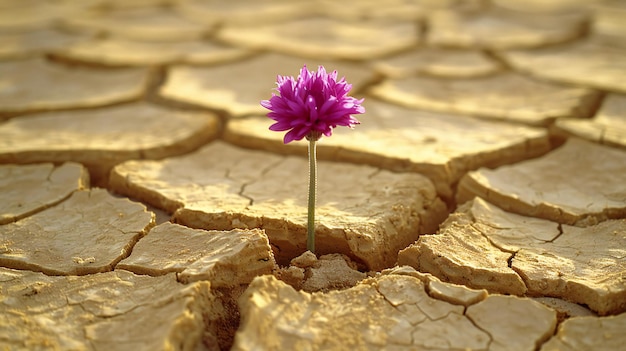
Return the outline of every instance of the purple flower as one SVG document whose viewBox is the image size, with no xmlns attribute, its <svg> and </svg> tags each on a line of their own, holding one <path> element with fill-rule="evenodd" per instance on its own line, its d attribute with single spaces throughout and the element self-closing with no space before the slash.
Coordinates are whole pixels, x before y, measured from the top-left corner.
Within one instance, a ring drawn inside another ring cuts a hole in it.
<svg viewBox="0 0 626 351">
<path fill-rule="evenodd" d="M 360 122 L 351 115 L 364 113 L 365 109 L 360 105 L 364 99 L 358 100 L 347 95 L 352 86 L 346 82 L 344 77 L 337 81 L 337 71 L 327 74 L 324 67 L 320 65 L 317 72 L 307 70 L 305 65 L 301 70 L 297 80 L 292 77 L 282 76 L 277 77 L 277 90 L 280 95 L 272 94 L 271 99 L 261 101 L 261 105 L 271 111 L 266 115 L 276 122 L 269 129 L 275 131 L 288 131 L 284 137 L 285 144 L 295 140 L 300 140 L 304 138 L 317 140 L 323 135 L 332 136 L 332 129 L 338 126 L 345 126 L 352 127 Z"/>
</svg>

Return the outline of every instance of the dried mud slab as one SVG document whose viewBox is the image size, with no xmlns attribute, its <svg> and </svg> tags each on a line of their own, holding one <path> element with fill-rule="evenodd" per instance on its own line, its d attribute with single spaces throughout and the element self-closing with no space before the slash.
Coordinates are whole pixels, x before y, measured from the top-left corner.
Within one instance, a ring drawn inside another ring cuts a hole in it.
<svg viewBox="0 0 626 351">
<path fill-rule="evenodd" d="M 621 148 L 626 148 L 626 95 L 609 94 L 604 100 L 600 109 L 594 118 L 590 120 L 566 119 L 557 120 L 552 131 L 558 135 L 563 134 L 567 136 L 571 135 L 575 136 L 598 143 Z"/>
<path fill-rule="evenodd" d="M 93 177 L 94 183 L 100 183 L 107 178 L 110 168 L 114 165 L 130 159 L 159 158 L 190 152 L 215 137 L 218 132 L 219 124 L 217 116 L 206 112 L 195 112 L 175 111 L 144 103 L 137 103 L 98 109 L 36 114 L 14 118 L 0 125 L 0 162 L 8 163 L 57 162 L 73 161 L 82 163 L 88 167 Z"/>
<path fill-rule="evenodd" d="M 0 62 L 0 115 L 22 113 L 45 110 L 87 107 L 94 107 L 137 99 L 143 94 L 148 82 L 148 70 L 139 68 L 110 70 L 97 70 L 59 65 L 37 58 L 28 60 Z"/>
<path fill-rule="evenodd" d="M 623 75 L 626 70 L 626 45 L 623 40 L 595 35 L 566 46 L 553 47 L 526 51 L 513 51 L 501 52 L 504 58 L 514 69 L 534 75 L 538 77 L 560 82 L 585 86 L 622 93 L 626 93 L 626 82 Z"/>
<path fill-rule="evenodd" d="M 214 142 L 191 155 L 160 161 L 130 161 L 115 167 L 111 174 L 110 187 L 115 191 L 144 201 L 156 207 L 174 213 L 174 221 L 188 226 L 213 230 L 229 230 L 235 228 L 260 228 L 265 230 L 279 261 L 287 261 L 305 251 L 308 164 L 306 158 L 286 157 L 262 152 L 239 149 L 220 142 Z M 445 204 L 437 197 L 433 184 L 426 178 L 416 174 L 397 174 L 370 167 L 320 162 L 316 232 L 317 254 L 342 253 L 360 261 L 373 270 L 393 265 L 397 251 L 415 240 L 420 233 L 432 232 L 447 214 Z"/>
<path fill-rule="evenodd" d="M 376 61 L 373 64 L 374 69 L 391 78 L 402 78 L 419 74 L 424 74 L 444 78 L 467 78 L 478 77 L 492 74 L 501 70 L 500 65 L 483 54 L 477 51 L 469 51 L 449 50 L 434 48 L 428 48 L 424 47 Z"/>
<path fill-rule="evenodd" d="M 360 89 L 373 78 L 373 73 L 369 72 L 364 66 L 352 63 L 310 60 L 305 60 L 277 54 L 270 53 L 257 56 L 247 60 L 219 66 L 209 67 L 174 66 L 169 69 L 166 80 L 159 90 L 160 96 L 164 98 L 214 109 L 224 110 L 234 116 L 239 116 L 249 114 L 264 114 L 268 111 L 259 104 L 260 100 L 269 99 L 274 88 L 277 74 L 297 77 L 303 65 L 307 64 L 307 70 L 317 70 L 319 65 L 324 65 L 328 71 L 337 70 L 339 77 L 345 77 L 353 86 L 353 92 Z"/>
<path fill-rule="evenodd" d="M 299 2 L 276 0 L 268 0 L 261 2 L 254 0 L 241 0 L 234 2 L 226 2 L 219 0 L 181 0 L 176 3 L 176 10 L 185 17 L 199 23 L 216 23 L 234 25 L 243 25 L 271 23 L 279 21 L 290 20 L 311 14 L 311 11 L 318 7 L 315 2 Z"/>
<path fill-rule="evenodd" d="M 4 326 L 0 332 L 0 347 L 11 349 L 98 350 L 129 350 L 194 349 L 206 342 L 217 347 L 216 329 L 211 323 L 224 318 L 224 308 L 211 292 L 209 282 L 198 282 L 187 286 L 177 283 L 174 274 L 158 277 L 140 276 L 124 271 L 118 271 L 88 275 L 84 277 L 51 277 L 38 273 L 0 268 L 0 291 L 4 299 L 0 304 L 0 324 Z"/>
<path fill-rule="evenodd" d="M 174 3 L 178 2 L 178 0 L 173 1 L 171 0 L 136 0 L 132 1 L 122 0 L 106 0 L 105 8 L 110 9 L 119 9 L 117 10 L 140 8 L 150 8 L 168 6 Z M 92 0 L 98 2 L 103 0 Z M 102 6 L 102 4 L 99 5 Z"/>
<path fill-rule="evenodd" d="M 448 8 L 452 5 L 470 7 L 477 4 L 467 0 L 462 4 L 458 4 L 454 0 L 418 2 L 409 2 L 401 0 L 390 0 L 385 2 L 385 6 L 374 0 L 362 0 L 350 3 L 350 6 L 330 0 L 304 1 L 288 1 L 278 0 L 258 2 L 254 0 L 240 1 L 228 3 L 218 0 L 183 0 L 177 2 L 176 9 L 187 17 L 201 23 L 212 22 L 216 21 L 230 25 L 242 25 L 274 23 L 316 16 L 333 18 L 350 21 L 359 21 L 375 19 L 398 20 L 421 20 L 434 9 Z"/>
<path fill-rule="evenodd" d="M 83 166 L 75 163 L 66 163 L 56 167 L 50 163 L 31 165 L 0 165 L 0 192 L 2 199 L 0 203 L 0 225 L 10 223 L 54 205 L 66 199 L 75 191 L 84 189 L 89 186 L 89 175 Z"/>
<path fill-rule="evenodd" d="M 559 298 L 551 297 L 533 297 L 534 300 L 539 302 L 553 309 L 557 312 L 557 317 L 560 323 L 567 319 L 572 317 L 593 316 L 597 317 L 597 314 L 590 310 L 585 306 L 581 305 L 568 301 Z"/>
<path fill-rule="evenodd" d="M 261 49 L 317 59 L 342 59 L 363 60 L 383 56 L 409 48 L 419 43 L 418 28 L 412 22 L 373 22 L 363 21 L 348 23 L 324 17 L 311 17 L 273 24 L 253 26 L 227 26 L 217 33 L 218 39 L 233 45 L 257 49 Z"/>
<path fill-rule="evenodd" d="M 584 0 L 555 0 L 547 2 L 543 0 L 493 0 L 493 3 L 500 7 L 510 10 L 531 13 L 563 13 L 583 11 L 587 10 L 592 5 L 596 2 Z"/>
<path fill-rule="evenodd" d="M 321 15 L 348 21 L 379 20 L 395 21 L 399 20 L 418 21 L 422 21 L 435 10 L 447 9 L 453 6 L 468 10 L 477 6 L 479 1 L 466 1 L 459 3 L 454 0 L 428 1 L 419 1 L 419 2 L 399 0 L 390 0 L 385 2 L 383 7 L 380 2 L 373 0 L 363 0 L 351 3 L 350 6 L 331 0 L 319 0 L 314 3 L 321 4 L 315 8 Z"/>
<path fill-rule="evenodd" d="M 626 23 L 624 23 L 624 19 L 626 19 L 626 5 L 624 2 L 617 0 L 604 1 L 606 2 L 595 3 L 593 7 L 594 15 L 594 20 L 592 29 L 594 33 L 598 33 L 603 35 L 612 36 L 617 40 L 624 40 L 626 37 Z"/>
<path fill-rule="evenodd" d="M 556 334 L 549 341 L 542 345 L 540 351 L 565 351 L 588 350 L 617 350 L 623 347 L 626 342 L 626 337 L 623 331 L 626 324 L 626 313 L 616 316 L 611 316 L 598 318 L 590 317 L 583 317 L 571 318 L 565 321 L 560 325 Z"/>
<path fill-rule="evenodd" d="M 470 216 L 464 212 L 468 206 L 466 205 L 450 215 L 442 225 L 437 235 L 429 235 L 420 237 L 417 242 L 400 251 L 398 255 L 398 264 L 411 266 L 420 271 L 430 273 L 444 281 L 468 286 L 477 289 L 485 289 L 493 293 L 517 295 L 524 295 L 527 291 L 527 287 L 521 277 L 510 267 L 508 262 L 513 256 L 513 252 L 502 250 L 494 245 L 479 229 L 474 227 Z M 559 234 L 555 223 L 552 228 L 539 227 L 545 233 L 552 234 L 547 241 Z M 478 199 L 473 202 L 479 206 L 486 206 Z"/>
<path fill-rule="evenodd" d="M 15 58 L 44 53 L 61 49 L 87 40 L 89 35 L 64 32 L 51 29 L 42 29 L 25 32 L 13 33 L 0 33 L 0 58 L 4 59 L 9 58 Z"/>
<path fill-rule="evenodd" d="M 563 233 L 552 242 L 536 248 L 518 251 L 513 260 L 512 266 L 526 281 L 530 293 L 561 297 L 567 300 L 587 305 L 590 309 L 601 315 L 613 314 L 626 312 L 626 284 L 625 280 L 626 264 L 626 220 L 610 220 L 585 228 L 563 226 Z"/>
<path fill-rule="evenodd" d="M 164 223 L 155 227 L 134 246 L 132 254 L 118 264 L 115 268 L 128 270 L 138 274 L 144 274 L 155 276 L 175 272 L 180 282 L 187 283 L 200 280 L 209 280 L 212 287 L 231 287 L 249 283 L 256 275 L 271 274 L 275 266 L 274 258 L 266 235 L 261 231 L 256 229 L 248 230 L 237 229 L 230 231 L 207 231 L 185 227 L 170 223 Z"/>
<path fill-rule="evenodd" d="M 131 7 L 115 8 L 107 10 L 98 10 L 86 11 L 79 16 L 74 16 L 65 20 L 64 25 L 74 29 L 100 32 L 116 37 L 149 41 L 171 41 L 200 39 L 212 33 L 216 23 L 208 23 L 202 24 L 191 21 L 172 10 L 162 6 Z"/>
<path fill-rule="evenodd" d="M 18 221 L 0 226 L 0 265 L 8 268 L 40 271 L 50 275 L 81 275 L 108 271 L 112 270 L 116 263 L 130 254 L 133 246 L 154 224 L 154 214 L 146 211 L 145 206 L 125 199 L 116 198 L 108 194 L 106 190 L 95 188 L 91 190 L 74 192 L 70 198 L 53 207 Z"/>
<path fill-rule="evenodd" d="M 561 225 L 549 221 L 505 212 L 479 198 L 459 208 L 442 226 L 439 234 L 420 237 L 417 242 L 399 253 L 397 263 L 409 265 L 421 271 L 430 273 L 444 280 L 477 288 L 483 288 L 492 292 L 522 295 L 558 297 L 571 302 L 587 305 L 590 309 L 601 315 L 620 313 L 626 311 L 626 285 L 624 281 L 626 246 L 626 220 L 610 220 L 584 228 Z"/>
<path fill-rule="evenodd" d="M 319 259 L 310 251 L 306 251 L 301 255 L 292 259 L 288 267 L 281 267 L 273 273 L 277 278 L 298 290 L 302 290 L 309 292 L 327 291 L 344 289 L 355 286 L 359 282 L 367 277 L 367 274 L 359 271 L 358 266 L 346 256 L 341 254 L 329 254 L 320 256 Z"/>
<path fill-rule="evenodd" d="M 12 1 L 3 5 L 0 9 L 0 31 L 9 32 L 17 32 L 43 28 L 49 26 L 63 18 L 74 14 L 80 9 L 80 5 L 64 3 L 45 1 L 22 0 L 20 1 Z"/>
<path fill-rule="evenodd" d="M 435 299 L 444 301 L 454 305 L 469 306 L 477 303 L 485 299 L 488 295 L 487 290 L 481 289 L 473 289 L 463 285 L 458 285 L 442 281 L 438 278 L 429 273 L 425 273 L 417 271 L 411 266 L 403 265 L 405 266 L 395 266 L 392 268 L 381 271 L 383 275 L 388 274 L 401 275 L 413 277 L 418 279 L 425 285 L 427 294 Z"/>
<path fill-rule="evenodd" d="M 484 300 L 468 308 L 465 314 L 475 325 L 488 333 L 492 338 L 487 350 L 510 350 L 514 349 L 525 350 L 534 350 L 553 335 L 556 325 L 556 315 L 555 311 L 543 305 L 535 305 L 528 302 L 535 300 L 503 295 L 490 295 Z M 508 320 L 503 321 L 502 311 L 510 312 Z M 515 320 L 519 316 L 521 321 Z"/>
<path fill-rule="evenodd" d="M 540 158 L 526 161 L 509 166 L 504 166 L 494 170 L 482 169 L 470 172 L 460 180 L 456 200 L 460 204 L 477 196 L 483 198 L 505 210 L 528 216 L 542 218 L 565 224 L 583 226 L 594 224 L 604 220 L 626 217 L 626 194 L 621 176 L 626 172 L 626 151 L 612 148 L 577 139 L 571 139 L 558 149 Z"/>
<path fill-rule="evenodd" d="M 448 200 L 453 198 L 453 186 L 467 171 L 485 166 L 491 167 L 515 162 L 540 155 L 550 150 L 548 135 L 545 130 L 516 125 L 490 122 L 469 117 L 441 114 L 409 109 L 367 98 L 363 104 L 367 112 L 355 130 L 336 128 L 331 138 L 323 138 L 318 144 L 318 157 L 322 159 L 367 164 L 389 170 L 404 172 L 408 171 L 420 173 L 432 180 L 439 194 Z M 251 148 L 268 150 L 279 153 L 306 155 L 306 143 L 283 144 L 282 135 L 268 129 L 272 121 L 264 116 L 228 120 L 223 136 L 229 142 Z M 499 133 L 493 133 L 495 127 Z"/>
<path fill-rule="evenodd" d="M 568 87 L 534 80 L 515 73 L 503 73 L 501 74 L 473 79 L 462 79 L 446 80 L 424 77 L 410 77 L 399 79 L 388 79 L 371 88 L 371 93 L 382 99 L 408 107 L 450 113 L 466 114 L 484 118 L 544 126 L 561 117 L 589 117 L 599 100 L 599 94 L 591 89 L 576 87 Z"/>
<path fill-rule="evenodd" d="M 494 8 L 487 11 L 469 11 L 463 12 L 441 11 L 429 16 L 429 32 L 427 40 L 430 45 L 469 48 L 505 49 L 510 48 L 529 48 L 562 43 L 578 38 L 585 34 L 587 24 L 584 17 L 571 15 L 527 14 L 520 12 Z"/>
<path fill-rule="evenodd" d="M 347 290 L 311 294 L 298 291 L 271 276 L 256 277 L 239 300 L 241 322 L 232 350 L 248 350 L 252 348 L 276 349 L 283 345 L 292 345 L 296 349 L 348 349 L 371 350 L 437 349 L 510 350 L 532 350 L 550 337 L 556 326 L 556 312 L 532 300 L 509 296 L 491 295 L 476 303 L 464 305 L 457 305 L 429 296 L 422 281 L 418 278 L 406 275 L 391 274 L 364 280 L 358 285 Z M 503 310 L 511 311 L 511 314 L 502 315 Z"/>
<path fill-rule="evenodd" d="M 145 42 L 115 38 L 106 38 L 79 43 L 55 52 L 56 55 L 67 59 L 113 66 L 125 66 L 160 65 L 172 63 L 211 64 L 240 59 L 250 54 L 248 50 L 237 48 L 233 48 L 215 44 L 208 41 Z"/>
</svg>

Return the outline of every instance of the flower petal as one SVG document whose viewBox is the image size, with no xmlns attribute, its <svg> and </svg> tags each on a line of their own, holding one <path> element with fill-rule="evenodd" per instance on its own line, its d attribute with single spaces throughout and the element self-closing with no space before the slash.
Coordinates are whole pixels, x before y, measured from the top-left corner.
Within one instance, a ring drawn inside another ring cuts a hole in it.
<svg viewBox="0 0 626 351">
<path fill-rule="evenodd" d="M 276 122 L 268 129 L 275 131 L 288 131 L 284 137 L 284 144 L 296 140 L 300 140 L 314 130 L 328 136 L 332 136 L 332 129 L 338 126 L 345 126 L 352 127 L 361 122 L 351 115 L 364 113 L 365 109 L 361 105 L 364 99 L 356 99 L 347 95 L 353 86 L 347 83 L 344 77 L 337 79 L 337 71 L 327 72 L 323 66 L 319 66 L 317 71 L 308 71 L 305 64 L 300 71 L 297 80 L 290 76 L 277 76 L 276 89 L 278 95 L 273 93 L 270 99 L 261 101 L 260 105 L 269 110 L 267 116 Z"/>
</svg>

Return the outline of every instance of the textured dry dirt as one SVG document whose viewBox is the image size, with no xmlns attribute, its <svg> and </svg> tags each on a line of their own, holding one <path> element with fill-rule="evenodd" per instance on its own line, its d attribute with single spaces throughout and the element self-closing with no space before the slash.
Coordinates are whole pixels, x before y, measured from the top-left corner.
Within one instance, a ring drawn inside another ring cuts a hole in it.
<svg viewBox="0 0 626 351">
<path fill-rule="evenodd" d="M 414 0 L 302 1 L 280 0 L 0 0 L 0 350 L 621 350 L 626 343 L 626 5 L 621 0 Z M 317 255 L 305 251 L 307 175 L 306 143 L 283 144 L 281 133 L 271 132 L 259 100 L 270 98 L 277 75 L 297 75 L 302 65 L 336 70 L 353 85 L 353 95 L 365 98 L 366 113 L 355 130 L 339 129 L 319 142 Z"/>
</svg>

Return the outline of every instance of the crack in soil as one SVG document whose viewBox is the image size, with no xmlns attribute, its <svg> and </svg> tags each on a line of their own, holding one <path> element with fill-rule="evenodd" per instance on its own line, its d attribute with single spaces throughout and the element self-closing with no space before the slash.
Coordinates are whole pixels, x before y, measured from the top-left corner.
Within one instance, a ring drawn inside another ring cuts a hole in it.
<svg viewBox="0 0 626 351">
<path fill-rule="evenodd" d="M 479 326 L 470 316 L 466 314 L 467 308 L 466 308 L 463 313 L 464 316 L 474 327 L 483 332 L 487 335 L 489 339 L 486 350 L 490 349 L 494 339 L 490 332 L 487 330 Z"/>
<path fill-rule="evenodd" d="M 518 252 L 519 251 L 516 251 L 511 254 L 511 255 L 507 260 L 507 265 L 510 269 L 514 270 L 513 267 L 513 261 L 515 257 Z"/>
<path fill-rule="evenodd" d="M 268 164 L 263 168 L 256 179 L 251 180 L 247 182 L 242 182 L 240 189 L 237 195 L 246 199 L 249 200 L 248 206 L 254 206 L 254 198 L 245 194 L 245 189 L 256 182 L 261 179 L 270 171 L 285 161 L 287 157 L 282 157 L 275 162 Z M 235 181 L 240 181 L 239 179 L 230 177 L 230 169 L 227 169 L 225 173 L 225 178 Z M 234 168 L 240 163 L 238 162 L 233 165 Z"/>
<path fill-rule="evenodd" d="M 543 242 L 546 243 L 554 243 L 554 241 L 560 237 L 563 233 L 563 228 L 561 223 L 558 223 L 557 227 L 558 231 L 558 233 L 555 237 L 550 240 Z"/>
<path fill-rule="evenodd" d="M 507 264 L 508 268 L 512 270 L 515 274 L 519 276 L 524 285 L 527 291 L 529 286 L 527 281 L 521 273 L 521 271 L 519 271 L 513 267 L 513 261 L 515 257 L 520 250 L 513 251 L 507 250 L 501 247 L 491 240 L 485 233 L 475 226 L 475 223 L 471 223 L 470 226 L 477 231 L 495 248 L 505 253 L 509 253 L 510 257 L 507 260 Z M 470 213 L 472 220 L 475 221 L 474 216 Z"/>
</svg>

